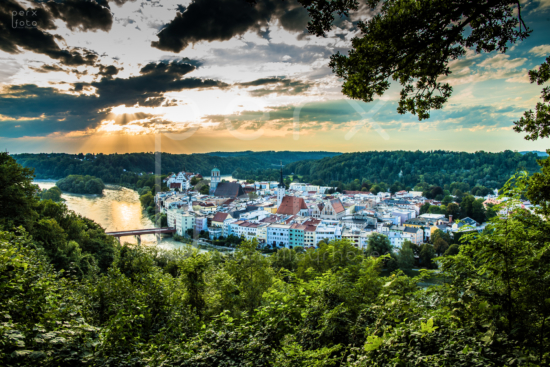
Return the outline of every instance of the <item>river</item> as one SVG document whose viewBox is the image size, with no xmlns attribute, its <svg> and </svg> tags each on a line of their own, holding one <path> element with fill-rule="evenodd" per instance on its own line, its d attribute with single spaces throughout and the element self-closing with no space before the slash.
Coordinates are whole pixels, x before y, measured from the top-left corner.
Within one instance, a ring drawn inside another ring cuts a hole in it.
<svg viewBox="0 0 550 367">
<path fill-rule="evenodd" d="M 153 222 L 142 213 L 138 192 L 122 187 L 110 185 L 106 185 L 103 195 L 90 195 L 63 193 L 62 198 L 66 200 L 65 203 L 69 209 L 100 224 L 107 232 L 112 231 L 118 231 L 138 229 L 154 228 Z M 175 241 L 170 237 L 164 237 L 157 246 L 168 249 L 180 248 L 185 245 L 180 242 Z M 41 189 L 49 189 L 55 185 L 55 181 L 51 180 L 35 180 L 34 183 L 38 185 Z M 157 245 L 157 243 L 154 235 L 142 235 L 142 245 Z M 120 241 L 136 244 L 137 240 L 133 237 L 130 236 L 126 237 L 122 237 Z"/>
</svg>

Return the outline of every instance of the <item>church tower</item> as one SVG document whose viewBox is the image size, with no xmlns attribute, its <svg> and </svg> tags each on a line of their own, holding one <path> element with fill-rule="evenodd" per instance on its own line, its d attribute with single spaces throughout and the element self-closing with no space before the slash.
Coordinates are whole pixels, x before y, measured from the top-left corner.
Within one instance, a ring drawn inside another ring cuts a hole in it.
<svg viewBox="0 0 550 367">
<path fill-rule="evenodd" d="M 211 174 L 210 187 L 209 194 L 212 195 L 213 195 L 221 179 L 220 176 L 220 170 L 216 167 L 212 169 Z"/>
<path fill-rule="evenodd" d="M 285 189 L 286 189 L 285 185 L 283 181 L 282 164 L 282 162 L 281 162 L 280 179 L 279 183 L 277 187 L 277 207 L 279 207 L 280 206 L 285 195 Z"/>
</svg>

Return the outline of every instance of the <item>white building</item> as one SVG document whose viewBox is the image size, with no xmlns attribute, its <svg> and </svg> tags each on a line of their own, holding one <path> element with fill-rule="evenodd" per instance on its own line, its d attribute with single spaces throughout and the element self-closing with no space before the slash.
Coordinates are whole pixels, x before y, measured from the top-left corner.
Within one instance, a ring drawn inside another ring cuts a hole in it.
<svg viewBox="0 0 550 367">
<path fill-rule="evenodd" d="M 339 220 L 346 215 L 346 211 L 342 203 L 339 199 L 334 199 L 330 200 L 326 200 L 323 204 L 313 205 L 311 215 L 313 218 L 331 220 Z"/>
<path fill-rule="evenodd" d="M 234 228 L 231 226 L 235 223 L 239 221 L 239 220 L 231 218 L 227 218 L 229 219 L 224 220 L 222 228 L 222 234 L 224 237 L 228 237 L 229 235 L 234 234 L 233 231 Z"/>
<path fill-rule="evenodd" d="M 408 220 L 416 217 L 416 212 L 415 210 L 405 209 L 394 209 L 390 211 L 392 215 L 400 218 L 398 225 L 400 225 L 403 223 Z"/>
<path fill-rule="evenodd" d="M 426 214 L 421 214 L 419 217 L 434 221 L 441 220 L 445 220 L 445 214 L 434 214 L 424 213 Z"/>
<path fill-rule="evenodd" d="M 282 247 L 280 246 L 289 247 L 289 239 L 290 225 L 286 224 L 270 224 L 267 228 L 267 244 L 270 245 L 277 246 Z"/>
<path fill-rule="evenodd" d="M 262 209 L 260 209 L 253 211 L 240 214 L 239 219 L 248 221 L 253 220 L 259 221 L 271 215 L 271 212 L 266 211 Z"/>
<path fill-rule="evenodd" d="M 337 221 L 322 220 L 317 227 L 315 232 L 315 236 L 316 246 L 320 241 L 325 240 L 328 242 L 341 239 L 342 233 L 342 225 Z"/>
<path fill-rule="evenodd" d="M 179 184 L 182 186 L 180 186 L 182 190 L 188 190 L 190 187 L 190 179 L 196 175 L 193 173 L 187 172 L 183 172 L 183 171 L 176 174 L 174 174 L 167 179 L 166 182 L 168 187 L 170 188 L 173 183 Z"/>
<path fill-rule="evenodd" d="M 368 245 L 368 241 L 370 237 L 373 233 L 378 233 L 374 231 L 368 231 L 364 230 L 362 231 L 361 232 L 359 242 L 359 248 L 364 249 L 366 249 Z"/>
<path fill-rule="evenodd" d="M 232 224 L 232 226 L 234 233 L 232 233 L 238 237 L 242 237 L 241 236 L 247 240 L 251 240 L 258 237 L 258 231 L 259 224 L 253 222 L 240 220 Z"/>
<path fill-rule="evenodd" d="M 195 216 L 191 213 L 188 212 L 181 209 L 171 209 L 167 211 L 167 215 L 168 227 L 176 227 L 176 233 L 181 236 L 185 235 L 188 229 L 194 229 L 195 225 Z"/>
<path fill-rule="evenodd" d="M 347 240 L 356 247 L 360 247 L 360 242 L 361 232 L 359 229 L 355 228 L 344 228 L 342 232 L 342 240 Z"/>
</svg>

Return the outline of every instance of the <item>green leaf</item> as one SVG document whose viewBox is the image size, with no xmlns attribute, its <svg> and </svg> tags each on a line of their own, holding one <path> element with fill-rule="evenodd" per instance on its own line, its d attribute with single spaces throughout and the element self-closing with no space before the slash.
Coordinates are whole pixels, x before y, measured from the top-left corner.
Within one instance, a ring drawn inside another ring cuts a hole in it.
<svg viewBox="0 0 550 367">
<path fill-rule="evenodd" d="M 375 350 L 379 348 L 383 342 L 383 339 L 377 336 L 368 336 L 367 339 L 367 341 L 364 347 L 365 350 L 367 351 L 371 351 Z"/>
</svg>

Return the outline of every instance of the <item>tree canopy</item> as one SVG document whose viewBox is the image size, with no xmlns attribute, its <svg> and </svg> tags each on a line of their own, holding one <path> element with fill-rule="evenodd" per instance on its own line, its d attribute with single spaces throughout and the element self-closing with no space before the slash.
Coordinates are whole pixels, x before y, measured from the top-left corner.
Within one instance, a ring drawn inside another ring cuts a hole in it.
<svg viewBox="0 0 550 367">
<path fill-rule="evenodd" d="M 284 166 L 283 171 L 285 175 L 293 174 L 293 179 L 299 182 L 314 182 L 323 186 L 341 187 L 342 190 L 351 190 L 360 191 L 363 187 L 368 191 L 374 192 L 391 190 L 393 191 L 418 189 L 433 198 L 441 194 L 444 199 L 445 189 L 455 196 L 455 189 L 465 193 L 472 191 L 474 195 L 486 194 L 493 190 L 501 188 L 509 178 L 518 170 L 525 170 L 531 173 L 539 171 L 536 154 L 532 153 L 523 154 L 509 150 L 496 153 L 480 151 L 473 153 L 436 150 L 434 151 L 372 151 L 348 153 L 316 160 L 295 161 Z M 280 173 L 275 169 L 259 169 L 241 168 L 232 173 L 235 178 L 244 179 L 277 181 Z"/>
<path fill-rule="evenodd" d="M 85 194 L 102 194 L 105 186 L 102 180 L 98 178 L 92 176 L 86 175 L 87 176 L 79 175 L 70 175 L 56 182 L 56 186 L 60 188 L 63 192 L 64 191 L 72 193 Z"/>
<path fill-rule="evenodd" d="M 347 55 L 339 53 L 332 55 L 330 65 L 337 76 L 343 79 L 342 92 L 351 98 L 371 102 L 376 95 L 381 97 L 389 88 L 393 79 L 403 86 L 397 111 L 401 114 L 408 112 L 417 115 L 420 120 L 429 118 L 431 109 L 441 109 L 452 93 L 452 88 L 443 78 L 450 74 L 449 62 L 465 55 L 467 49 L 473 49 L 476 53 L 497 51 L 503 53 L 516 41 L 525 39 L 531 32 L 525 25 L 521 16 L 521 3 L 515 0 L 445 0 L 441 1 L 423 0 L 408 1 L 392 0 L 366 0 L 366 4 L 375 14 L 370 20 L 357 23 L 362 34 L 352 40 L 352 46 Z M 319 37 L 331 29 L 335 13 L 346 15 L 352 10 L 358 10 L 359 1 L 355 0 L 299 0 L 312 17 L 307 29 Z"/>
</svg>

